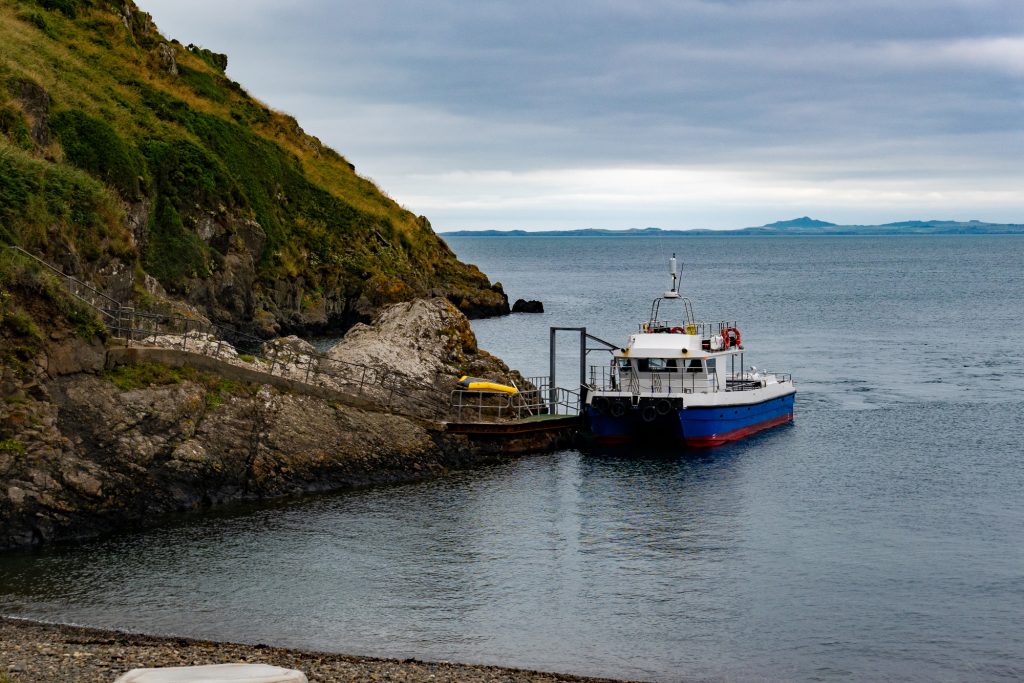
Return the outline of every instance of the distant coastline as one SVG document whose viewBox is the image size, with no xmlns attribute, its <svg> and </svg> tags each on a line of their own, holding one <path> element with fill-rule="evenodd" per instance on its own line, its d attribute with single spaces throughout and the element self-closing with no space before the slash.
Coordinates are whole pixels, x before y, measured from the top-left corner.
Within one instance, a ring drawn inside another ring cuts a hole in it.
<svg viewBox="0 0 1024 683">
<path fill-rule="evenodd" d="M 730 236 L 784 235 L 790 236 L 899 235 L 1024 235 L 1024 224 L 1002 224 L 977 221 L 928 220 L 924 221 L 915 220 L 873 225 L 841 225 L 803 217 L 754 227 L 722 230 L 702 229 L 663 229 L 654 227 L 619 230 L 601 229 L 550 230 L 538 231 L 512 230 L 466 230 L 439 232 L 441 237 L 582 237 L 591 238 L 624 237 Z"/>
</svg>

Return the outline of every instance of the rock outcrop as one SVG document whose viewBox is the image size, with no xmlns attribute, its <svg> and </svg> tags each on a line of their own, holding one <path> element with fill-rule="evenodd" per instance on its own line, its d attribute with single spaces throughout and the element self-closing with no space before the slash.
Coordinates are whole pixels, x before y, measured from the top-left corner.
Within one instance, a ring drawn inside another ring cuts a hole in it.
<svg viewBox="0 0 1024 683">
<path fill-rule="evenodd" d="M 445 433 L 437 423 L 373 408 L 372 400 L 346 401 L 235 380 L 185 367 L 134 365 L 104 371 L 105 348 L 86 312 L 66 300 L 43 279 L 26 273 L 0 284 L 0 354 L 4 359 L 0 381 L 4 400 L 0 405 L 0 549 L 87 537 L 109 531 L 142 527 L 169 513 L 199 509 L 232 501 L 261 499 L 436 476 L 448 470 L 501 457 L 499 447 L 470 443 L 465 437 Z M 378 317 L 378 327 L 360 326 L 332 351 L 339 358 L 394 367 L 421 381 L 451 381 L 462 371 L 505 379 L 516 376 L 499 360 L 479 350 L 466 319 L 446 300 L 441 298 L 387 307 Z M 216 351 L 221 361 L 265 372 L 266 360 L 239 353 L 226 342 L 194 332 L 186 337 L 148 340 L 193 353 Z M 304 375 L 312 346 L 293 336 L 268 343 L 264 351 L 276 353 L 274 363 L 294 365 L 294 376 Z M 393 408 L 409 397 L 398 396 L 387 404 Z M 43 320 L 49 327 L 48 335 L 40 333 Z"/>
<path fill-rule="evenodd" d="M 161 65 L 170 75 L 177 76 L 179 72 L 176 61 L 176 53 L 173 46 L 167 43 L 161 43 L 157 48 L 157 55 Z"/>
<path fill-rule="evenodd" d="M 537 300 L 531 300 L 517 299 L 510 311 L 514 313 L 544 313 L 544 307 L 542 302 Z"/>
<path fill-rule="evenodd" d="M 371 325 L 356 324 L 342 340 L 327 352 L 328 357 L 345 362 L 392 369 L 426 384 L 437 384 L 450 388 L 461 375 L 483 376 L 502 383 L 523 382 L 522 376 L 496 357 L 479 348 L 467 318 L 446 299 L 438 297 L 396 304 L 383 308 Z"/>
<path fill-rule="evenodd" d="M 238 500 L 269 498 L 379 483 L 407 481 L 438 474 L 481 457 L 480 452 L 413 419 L 359 409 L 313 397 L 286 393 L 267 387 L 219 385 L 215 378 L 201 376 L 175 383 L 122 390 L 101 375 L 76 374 L 47 383 L 21 414 L 29 419 L 13 435 L 20 449 L 0 451 L 0 471 L 5 485 L 0 492 L 0 548 L 85 537 L 106 531 L 141 527 L 163 513 L 187 511 Z"/>
<path fill-rule="evenodd" d="M 26 78 L 9 80 L 8 86 L 11 92 L 20 104 L 30 123 L 31 138 L 37 148 L 43 149 L 49 144 L 50 138 L 49 125 L 48 121 L 51 99 L 49 95 L 41 86 Z"/>
</svg>

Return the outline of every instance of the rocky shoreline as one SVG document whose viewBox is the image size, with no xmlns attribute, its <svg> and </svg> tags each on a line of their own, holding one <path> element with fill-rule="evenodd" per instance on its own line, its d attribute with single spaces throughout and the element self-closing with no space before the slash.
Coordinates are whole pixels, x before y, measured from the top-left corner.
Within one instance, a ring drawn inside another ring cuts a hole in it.
<svg viewBox="0 0 1024 683">
<path fill-rule="evenodd" d="M 132 668 L 202 665 L 236 662 L 265 663 L 303 671 L 311 683 L 388 681 L 438 683 L 445 681 L 472 683 L 494 682 L 551 683 L 595 683 L 612 680 L 480 665 L 384 659 L 254 645 L 132 634 L 116 631 L 43 623 L 0 616 L 0 683 L 108 683 Z"/>
<path fill-rule="evenodd" d="M 401 483 L 439 476 L 450 470 L 489 463 L 504 457 L 502 449 L 447 432 L 443 423 L 418 416 L 414 403 L 430 398 L 447 403 L 448 392 L 459 374 L 486 375 L 507 383 L 510 371 L 500 360 L 478 349 L 467 318 L 444 298 L 388 306 L 371 325 L 359 325 L 330 353 L 340 361 L 373 368 L 395 368 L 432 389 L 431 397 L 374 394 L 372 387 L 359 399 L 266 384 L 235 378 L 224 368 L 148 363 L 110 367 L 110 353 L 96 337 L 85 339 L 42 300 L 36 299 L 36 320 L 50 320 L 50 333 L 15 363 L 5 363 L 0 378 L 4 399 L 0 406 L 0 549 L 80 539 L 151 526 L 171 513 L 191 511 L 238 501 L 265 500 L 379 484 Z M 0 350 L 29 348 L 23 339 L 0 334 Z"/>
</svg>

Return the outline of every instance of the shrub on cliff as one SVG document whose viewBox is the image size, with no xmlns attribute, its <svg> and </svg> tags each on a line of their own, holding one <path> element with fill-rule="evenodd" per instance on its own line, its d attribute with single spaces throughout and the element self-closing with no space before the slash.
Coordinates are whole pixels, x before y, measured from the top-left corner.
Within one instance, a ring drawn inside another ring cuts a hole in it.
<svg viewBox="0 0 1024 683">
<path fill-rule="evenodd" d="M 106 121 L 88 115 L 81 111 L 63 111 L 51 118 L 51 128 L 58 137 L 69 162 L 113 186 L 127 199 L 138 199 L 142 190 L 140 179 L 145 171 L 140 154 L 123 140 Z"/>
</svg>

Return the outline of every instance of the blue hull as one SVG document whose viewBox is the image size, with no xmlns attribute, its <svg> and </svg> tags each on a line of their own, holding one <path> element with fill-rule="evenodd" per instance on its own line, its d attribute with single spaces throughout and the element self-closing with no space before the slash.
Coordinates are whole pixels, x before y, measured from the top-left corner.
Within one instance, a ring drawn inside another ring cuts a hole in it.
<svg viewBox="0 0 1024 683">
<path fill-rule="evenodd" d="M 707 447 L 720 445 L 777 425 L 792 421 L 793 416 L 795 393 L 752 404 L 728 406 L 680 408 L 649 421 L 644 421 L 642 410 L 630 409 L 619 417 L 603 414 L 588 406 L 587 411 L 592 435 L 595 441 L 606 444 L 621 443 L 642 439 L 668 441 L 673 440 L 692 447 Z"/>
</svg>

